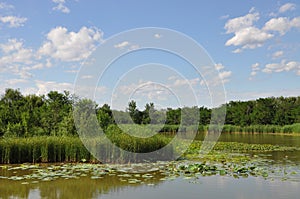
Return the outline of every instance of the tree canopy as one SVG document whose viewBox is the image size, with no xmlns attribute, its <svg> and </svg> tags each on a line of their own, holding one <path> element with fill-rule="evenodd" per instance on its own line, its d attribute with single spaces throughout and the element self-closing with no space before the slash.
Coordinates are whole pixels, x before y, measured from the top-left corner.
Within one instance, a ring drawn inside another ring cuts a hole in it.
<svg viewBox="0 0 300 199">
<path fill-rule="evenodd" d="M 19 90 L 7 89 L 0 99 L 0 137 L 4 136 L 15 137 L 23 137 L 44 135 L 49 136 L 76 136 L 77 134 L 73 118 L 73 107 L 74 103 L 89 104 L 93 103 L 94 108 L 100 127 L 105 131 L 109 125 L 116 123 L 127 124 L 154 124 L 179 125 L 182 121 L 182 117 L 184 117 L 184 125 L 189 126 L 196 120 L 202 125 L 209 125 L 211 114 L 213 109 L 205 107 L 188 107 L 168 108 L 164 110 L 159 110 L 155 109 L 155 104 L 151 103 L 146 104 L 144 110 L 139 110 L 135 101 L 129 101 L 126 111 L 116 110 L 112 110 L 108 104 L 100 106 L 90 100 L 86 100 L 80 99 L 66 91 L 62 93 L 55 91 L 51 91 L 46 95 L 28 95 L 24 96 Z M 248 101 L 232 101 L 224 105 L 227 111 L 225 122 L 227 124 L 242 126 L 255 125 L 287 125 L 296 123 L 300 123 L 300 97 L 271 97 Z"/>
</svg>

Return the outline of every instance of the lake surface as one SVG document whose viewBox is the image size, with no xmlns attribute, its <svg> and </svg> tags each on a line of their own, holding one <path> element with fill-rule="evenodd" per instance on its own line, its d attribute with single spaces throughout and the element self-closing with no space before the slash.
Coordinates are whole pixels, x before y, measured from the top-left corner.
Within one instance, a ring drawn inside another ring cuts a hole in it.
<svg viewBox="0 0 300 199">
<path fill-rule="evenodd" d="M 300 155 L 298 150 L 293 152 L 277 152 L 257 154 L 264 158 L 272 160 L 269 166 L 282 168 L 285 173 L 296 172 L 293 178 L 285 178 L 284 174 L 266 179 L 262 177 L 234 178 L 231 176 L 198 176 L 194 177 L 178 176 L 169 177 L 166 173 L 159 170 L 150 171 L 145 177 L 143 173 L 131 173 L 127 176 L 122 173 L 112 173 L 99 178 L 93 178 L 93 169 L 87 172 L 85 168 L 76 168 L 70 171 L 76 174 L 75 177 L 66 175 L 52 178 L 51 180 L 7 179 L 12 176 L 25 176 L 36 172 L 34 166 L 30 169 L 23 169 L 17 165 L 10 166 L 5 168 L 5 165 L 0 168 L 0 198 L 6 199 L 11 198 L 79 198 L 106 198 L 112 199 L 116 198 L 129 199 L 139 198 L 148 199 L 159 198 L 170 199 L 185 198 L 183 199 L 196 198 L 249 199 L 257 198 L 262 199 L 266 198 L 282 199 L 298 199 L 300 192 Z M 267 134 L 223 134 L 218 141 L 231 142 L 258 143 L 259 144 L 275 144 L 285 146 L 295 146 L 300 147 L 300 136 L 287 136 Z M 62 166 L 56 171 L 56 167 L 52 165 L 43 165 L 43 167 L 51 167 L 54 173 L 66 168 Z M 71 172 L 63 171 L 66 173 Z"/>
</svg>

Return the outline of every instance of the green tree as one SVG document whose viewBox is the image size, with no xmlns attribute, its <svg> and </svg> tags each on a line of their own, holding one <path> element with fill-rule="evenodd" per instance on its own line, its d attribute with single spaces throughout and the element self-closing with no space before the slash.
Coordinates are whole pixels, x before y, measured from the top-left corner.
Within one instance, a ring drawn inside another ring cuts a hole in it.
<svg viewBox="0 0 300 199">
<path fill-rule="evenodd" d="M 97 112 L 97 116 L 100 126 L 102 129 L 102 130 L 106 131 L 108 126 L 111 124 L 114 124 L 114 122 L 112 110 L 111 110 L 109 105 L 108 104 L 104 104 L 101 108 L 99 108 Z"/>
<path fill-rule="evenodd" d="M 129 102 L 128 105 L 128 110 L 131 117 L 134 123 L 139 124 L 143 123 L 142 122 L 142 112 L 140 112 L 137 108 L 136 102 L 133 100 Z"/>
</svg>

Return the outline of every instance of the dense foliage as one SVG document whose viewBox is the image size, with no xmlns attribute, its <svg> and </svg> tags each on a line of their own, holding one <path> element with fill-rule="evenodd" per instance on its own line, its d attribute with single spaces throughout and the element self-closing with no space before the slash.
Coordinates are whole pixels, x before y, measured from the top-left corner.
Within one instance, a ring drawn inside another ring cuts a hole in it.
<svg viewBox="0 0 300 199">
<path fill-rule="evenodd" d="M 73 104 L 77 103 L 83 106 L 93 106 L 96 112 L 97 118 L 101 128 L 106 131 L 108 127 L 116 122 L 119 124 L 157 124 L 162 123 L 166 124 L 161 131 L 177 131 L 179 123 L 185 126 L 193 125 L 193 121 L 198 120 L 200 125 L 199 130 L 205 130 L 204 126 L 209 124 L 212 110 L 205 107 L 186 107 L 174 109 L 168 108 L 165 110 L 156 110 L 153 103 L 146 104 L 144 110 L 139 110 L 135 101 L 129 102 L 128 107 L 125 111 L 113 110 L 106 104 L 100 107 L 90 100 L 81 100 L 75 97 L 66 91 L 62 93 L 53 90 L 46 95 L 36 96 L 38 95 L 28 95 L 24 96 L 19 90 L 7 89 L 0 99 L 0 137 L 20 137 L 43 136 L 72 136 L 77 135 L 73 117 Z M 300 97 L 278 97 L 280 98 L 271 97 L 269 98 L 262 98 L 251 101 L 232 101 L 226 104 L 227 113 L 225 123 L 228 124 L 227 128 L 233 129 L 233 126 L 239 126 L 245 128 L 251 126 L 259 128 L 259 125 L 280 126 L 300 123 Z M 199 110 L 199 114 L 189 114 L 194 112 Z M 184 115 L 184 125 L 181 120 Z"/>
</svg>

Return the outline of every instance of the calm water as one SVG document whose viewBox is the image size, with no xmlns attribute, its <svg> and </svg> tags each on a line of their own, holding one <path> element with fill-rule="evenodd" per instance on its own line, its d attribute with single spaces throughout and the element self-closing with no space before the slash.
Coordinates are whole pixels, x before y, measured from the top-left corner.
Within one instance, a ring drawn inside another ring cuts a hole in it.
<svg viewBox="0 0 300 199">
<path fill-rule="evenodd" d="M 107 175 L 99 179 L 91 179 L 91 175 L 82 176 L 77 179 L 73 178 L 67 179 L 59 178 L 53 181 L 47 182 L 38 182 L 27 180 L 16 180 L 0 179 L 0 198 L 50 198 L 78 198 L 82 199 L 97 198 L 106 198 L 112 199 L 116 198 L 129 199 L 139 198 L 148 199 L 159 198 L 170 199 L 185 198 L 183 199 L 196 198 L 203 198 L 207 199 L 211 198 L 234 199 L 262 199 L 266 198 L 283 199 L 298 199 L 300 194 L 300 179 L 288 180 L 283 181 L 282 178 L 266 179 L 259 177 L 252 177 L 235 179 L 229 176 L 211 176 L 186 179 L 182 176 L 166 180 L 166 174 L 158 171 L 150 172 L 152 178 L 144 178 L 137 176 L 138 183 L 130 183 L 117 175 Z M 271 144 L 276 144 L 286 146 L 296 146 L 300 147 L 300 137 L 294 136 L 289 136 L 269 135 L 225 134 L 220 137 L 220 141 Z M 280 152 L 263 154 L 263 157 L 273 160 L 282 167 L 290 168 L 291 164 L 293 169 L 300 173 L 300 155 L 298 151 L 296 152 Z M 0 168 L 0 176 L 20 176 L 28 174 L 33 171 L 23 170 L 11 170 Z"/>
</svg>

